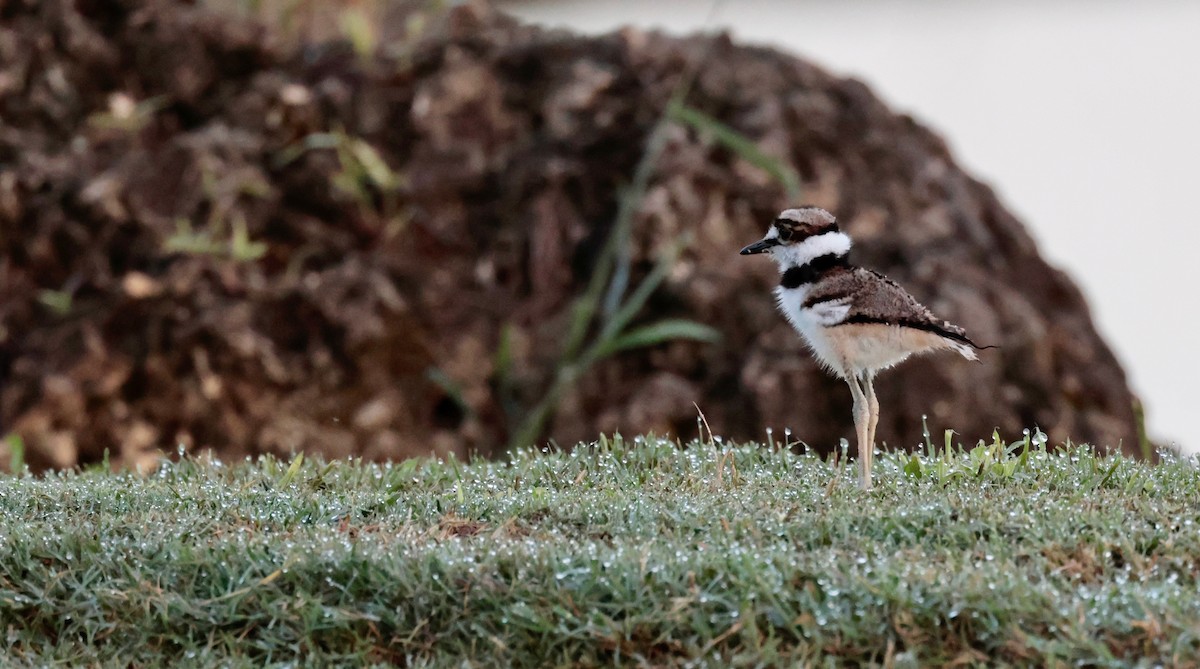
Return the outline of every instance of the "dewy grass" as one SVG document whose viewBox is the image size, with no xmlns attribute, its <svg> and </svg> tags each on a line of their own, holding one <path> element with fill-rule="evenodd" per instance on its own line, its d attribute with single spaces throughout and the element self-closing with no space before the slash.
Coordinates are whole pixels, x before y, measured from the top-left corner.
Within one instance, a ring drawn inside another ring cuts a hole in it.
<svg viewBox="0 0 1200 669">
<path fill-rule="evenodd" d="M 1158 464 L 1095 455 L 1084 447 L 1054 453 L 1029 442 L 879 457 L 877 490 L 862 494 L 854 484 L 852 467 L 779 448 L 613 437 L 565 452 L 518 451 L 503 463 L 413 460 L 391 465 L 273 459 L 227 464 L 188 460 L 166 464 L 151 476 L 100 471 L 0 478 L 0 628 L 3 665 L 280 665 L 531 666 L 658 665 L 761 666 L 824 661 L 902 666 L 986 662 L 1060 666 L 1195 665 L 1200 662 L 1200 475 L 1194 460 L 1166 456 Z"/>
</svg>

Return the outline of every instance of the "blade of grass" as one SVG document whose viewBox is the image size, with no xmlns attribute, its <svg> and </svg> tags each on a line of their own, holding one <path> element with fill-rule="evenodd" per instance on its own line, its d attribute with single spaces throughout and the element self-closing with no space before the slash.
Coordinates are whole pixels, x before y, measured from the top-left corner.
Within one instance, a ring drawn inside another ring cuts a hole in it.
<svg viewBox="0 0 1200 669">
<path fill-rule="evenodd" d="M 795 200 L 800 196 L 801 188 L 799 176 L 793 168 L 766 154 L 744 135 L 727 125 L 693 107 L 681 104 L 671 109 L 671 119 L 691 127 L 701 133 L 709 136 L 735 153 L 740 158 L 766 172 L 783 185 L 790 200 Z"/>
<path fill-rule="evenodd" d="M 8 447 L 10 455 L 10 460 L 9 464 L 10 472 L 14 475 L 19 475 L 24 472 L 25 464 L 24 456 L 25 454 L 25 445 L 23 440 L 18 434 L 12 433 L 6 436 L 4 440 Z"/>
<path fill-rule="evenodd" d="M 667 112 L 655 125 L 648 136 L 646 147 L 635 170 L 632 182 L 620 199 L 618 213 L 606 242 L 599 255 L 584 293 L 576 302 L 573 308 L 572 321 L 560 359 L 564 361 L 574 359 L 582 347 L 588 331 L 596 314 L 601 308 L 601 301 L 619 300 L 624 292 L 624 284 L 613 276 L 618 256 L 628 256 L 628 252 L 622 253 L 627 241 L 637 207 L 641 202 L 658 159 L 666 145 Z M 616 312 L 615 304 L 608 312 Z M 605 285 L 609 285 L 606 297 Z M 614 281 L 610 286 L 610 277 Z"/>
<path fill-rule="evenodd" d="M 620 351 L 655 345 L 678 339 L 684 339 L 712 343 L 718 342 L 722 336 L 718 331 L 710 327 L 693 321 L 681 319 L 668 319 L 637 328 L 610 340 L 596 352 L 599 359 Z"/>
<path fill-rule="evenodd" d="M 279 479 L 278 487 L 283 488 L 287 487 L 296 477 L 302 466 L 304 461 L 304 453 L 297 453 L 282 477 Z"/>
<path fill-rule="evenodd" d="M 601 338 L 610 338 L 623 330 L 642 307 L 665 278 L 689 240 L 685 235 L 679 239 L 660 257 L 653 270 L 647 275 L 624 303 L 608 320 L 601 334 Z"/>
<path fill-rule="evenodd" d="M 1140 454 L 1143 459 L 1147 461 L 1153 461 L 1154 457 L 1154 452 L 1153 445 L 1147 435 L 1144 407 L 1140 400 L 1135 399 L 1133 403 L 1133 411 L 1134 415 Z"/>
</svg>

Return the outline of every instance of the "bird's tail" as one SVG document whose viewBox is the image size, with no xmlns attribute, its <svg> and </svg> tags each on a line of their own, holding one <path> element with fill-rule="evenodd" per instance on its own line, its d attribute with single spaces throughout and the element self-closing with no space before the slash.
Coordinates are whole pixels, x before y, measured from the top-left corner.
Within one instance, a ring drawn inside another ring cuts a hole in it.
<svg viewBox="0 0 1200 669">
<path fill-rule="evenodd" d="M 976 351 L 1001 348 L 996 345 L 980 345 L 976 343 L 962 332 L 960 328 L 955 331 L 942 332 L 940 333 L 949 348 L 956 351 L 965 358 L 972 361 L 980 361 Z"/>
<path fill-rule="evenodd" d="M 975 361 L 979 361 L 976 350 L 980 348 L 971 344 L 949 339 L 945 339 L 948 348 L 958 353 L 968 360 Z"/>
</svg>

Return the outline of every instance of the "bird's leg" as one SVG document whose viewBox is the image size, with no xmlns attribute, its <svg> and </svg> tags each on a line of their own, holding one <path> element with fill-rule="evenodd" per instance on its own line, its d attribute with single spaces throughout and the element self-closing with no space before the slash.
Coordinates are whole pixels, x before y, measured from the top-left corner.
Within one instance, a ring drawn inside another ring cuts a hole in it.
<svg viewBox="0 0 1200 669">
<path fill-rule="evenodd" d="M 867 372 L 864 376 L 863 390 L 868 403 L 869 411 L 868 440 L 870 450 L 870 454 L 872 461 L 876 440 L 876 431 L 879 415 L 879 405 L 877 397 L 873 387 L 873 374 Z"/>
<path fill-rule="evenodd" d="M 860 477 L 860 485 L 863 490 L 869 490 L 871 486 L 871 476 L 870 447 L 868 443 L 869 413 L 869 405 L 867 399 L 858 379 L 853 374 L 847 374 L 846 379 L 853 395 L 853 412 L 858 445 Z"/>
</svg>

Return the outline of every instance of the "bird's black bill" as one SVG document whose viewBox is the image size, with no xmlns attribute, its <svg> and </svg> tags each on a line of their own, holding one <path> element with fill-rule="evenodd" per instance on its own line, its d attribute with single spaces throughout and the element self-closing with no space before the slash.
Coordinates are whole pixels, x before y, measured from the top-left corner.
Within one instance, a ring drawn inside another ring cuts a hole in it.
<svg viewBox="0 0 1200 669">
<path fill-rule="evenodd" d="M 778 242 L 774 239 L 764 239 L 747 246 L 740 250 L 740 255 L 746 255 L 764 253 L 768 251 L 769 248 L 778 244 Z"/>
</svg>

